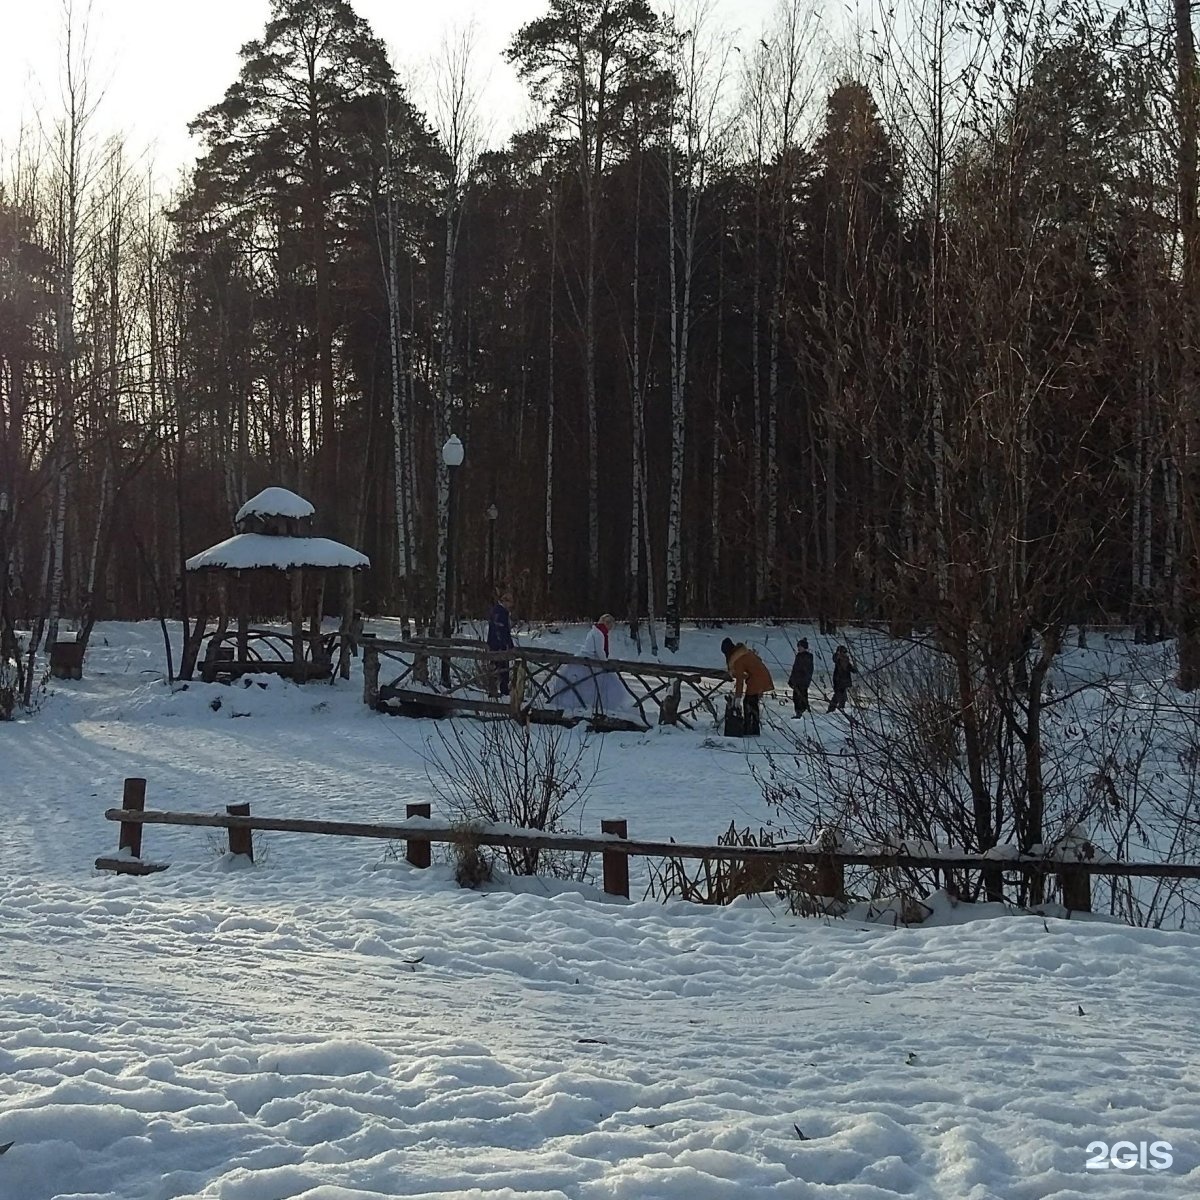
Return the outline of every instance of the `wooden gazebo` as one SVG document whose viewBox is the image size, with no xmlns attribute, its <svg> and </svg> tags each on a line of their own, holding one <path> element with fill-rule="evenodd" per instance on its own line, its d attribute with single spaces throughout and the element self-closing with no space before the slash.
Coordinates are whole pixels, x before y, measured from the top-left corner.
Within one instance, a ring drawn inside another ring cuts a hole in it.
<svg viewBox="0 0 1200 1200">
<path fill-rule="evenodd" d="M 339 651 L 337 668 L 342 678 L 349 678 L 349 656 L 359 629 L 355 617 L 355 574 L 370 567 L 368 557 L 339 542 L 311 535 L 314 508 L 308 500 L 281 487 L 268 487 L 241 506 L 234 519 L 235 535 L 186 560 L 186 569 L 203 584 L 193 652 L 184 659 L 193 663 L 203 644 L 202 676 L 207 682 L 255 673 L 274 673 L 300 682 L 332 676 L 335 650 Z M 323 637 L 321 627 L 327 589 L 338 588 L 341 619 L 339 630 Z M 287 610 L 291 633 L 251 626 L 251 613 L 276 613 Z M 208 631 L 208 614 L 216 616 L 216 629 Z"/>
</svg>

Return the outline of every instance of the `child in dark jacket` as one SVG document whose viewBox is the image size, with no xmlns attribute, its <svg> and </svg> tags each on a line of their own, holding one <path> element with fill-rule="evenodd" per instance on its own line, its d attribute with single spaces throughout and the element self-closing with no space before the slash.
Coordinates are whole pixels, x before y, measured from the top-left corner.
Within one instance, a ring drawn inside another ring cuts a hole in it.
<svg viewBox="0 0 1200 1200">
<path fill-rule="evenodd" d="M 796 720 L 800 718 L 809 708 L 808 692 L 814 673 L 814 658 L 808 647 L 807 639 L 800 639 L 788 681 L 791 688 Z"/>
<path fill-rule="evenodd" d="M 828 712 L 844 711 L 848 694 L 856 668 L 852 665 L 847 648 L 840 644 L 835 651 L 833 662 L 832 685 L 833 693 Z"/>
</svg>

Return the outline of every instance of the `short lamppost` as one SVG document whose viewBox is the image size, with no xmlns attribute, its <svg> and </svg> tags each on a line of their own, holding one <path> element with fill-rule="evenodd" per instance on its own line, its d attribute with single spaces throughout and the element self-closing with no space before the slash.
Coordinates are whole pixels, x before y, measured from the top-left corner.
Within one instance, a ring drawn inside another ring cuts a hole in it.
<svg viewBox="0 0 1200 1200">
<path fill-rule="evenodd" d="M 454 481 L 455 471 L 464 461 L 465 452 L 463 442 L 452 433 L 441 448 L 443 462 L 448 469 L 447 485 L 448 489 L 446 544 L 443 585 L 444 599 L 442 619 L 442 637 L 448 640 L 452 637 L 453 592 L 456 574 L 454 569 L 455 559 L 454 533 L 455 529 L 455 492 Z M 442 658 L 441 681 L 444 689 L 449 690 L 451 683 L 449 652 Z"/>
<path fill-rule="evenodd" d="M 485 512 L 488 522 L 488 549 L 487 553 L 488 565 L 488 578 L 489 586 L 495 599 L 496 576 L 495 571 L 495 528 L 499 513 L 496 503 L 492 500 Z"/>
</svg>

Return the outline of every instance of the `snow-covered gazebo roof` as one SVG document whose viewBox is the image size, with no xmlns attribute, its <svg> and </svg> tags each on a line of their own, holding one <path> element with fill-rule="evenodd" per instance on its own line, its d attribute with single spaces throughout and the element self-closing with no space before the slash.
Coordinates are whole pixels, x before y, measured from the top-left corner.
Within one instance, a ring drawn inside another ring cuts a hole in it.
<svg viewBox="0 0 1200 1200">
<path fill-rule="evenodd" d="M 327 538 L 284 536 L 255 533 L 240 533 L 187 559 L 186 568 L 190 571 L 209 569 L 245 570 L 270 569 L 286 571 L 298 567 L 367 569 L 370 565 L 368 557 L 349 547 Z"/>
<path fill-rule="evenodd" d="M 264 489 L 243 504 L 234 517 L 235 525 L 250 516 L 270 517 L 274 516 L 293 519 L 311 518 L 315 512 L 313 505 L 306 499 L 293 492 L 281 487 L 272 486 Z"/>
</svg>

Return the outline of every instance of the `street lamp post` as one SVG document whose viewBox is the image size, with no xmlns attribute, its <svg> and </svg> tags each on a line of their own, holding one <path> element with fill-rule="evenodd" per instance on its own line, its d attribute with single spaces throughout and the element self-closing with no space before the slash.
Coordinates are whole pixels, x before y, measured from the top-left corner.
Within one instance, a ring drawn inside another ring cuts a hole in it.
<svg viewBox="0 0 1200 1200">
<path fill-rule="evenodd" d="M 488 522 L 488 575 L 489 587 L 494 597 L 496 584 L 495 567 L 495 529 L 499 511 L 497 506 L 493 500 L 485 511 Z"/>
<path fill-rule="evenodd" d="M 456 579 L 454 534 L 455 530 L 455 491 L 454 480 L 456 469 L 462 464 L 465 454 L 463 443 L 457 435 L 451 434 L 442 447 L 442 459 L 448 470 L 447 484 L 448 488 L 446 548 L 443 585 L 444 601 L 442 619 L 442 637 L 449 640 L 452 636 L 453 591 Z M 450 657 L 449 652 L 442 658 L 441 681 L 444 689 L 449 690 L 451 684 Z"/>
</svg>

